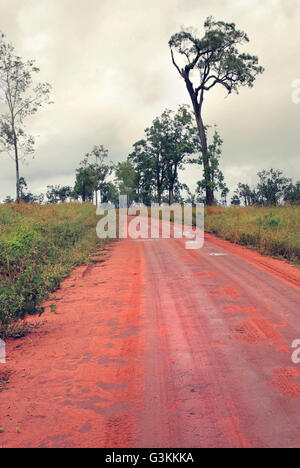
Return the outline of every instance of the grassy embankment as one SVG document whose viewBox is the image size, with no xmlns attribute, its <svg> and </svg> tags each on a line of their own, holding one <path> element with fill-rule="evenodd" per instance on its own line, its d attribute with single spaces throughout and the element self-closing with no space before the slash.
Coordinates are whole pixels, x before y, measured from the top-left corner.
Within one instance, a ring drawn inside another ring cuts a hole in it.
<svg viewBox="0 0 300 468">
<path fill-rule="evenodd" d="M 42 311 L 40 306 L 50 293 L 59 287 L 61 280 L 68 275 L 73 268 L 88 261 L 92 253 L 103 247 L 104 242 L 97 238 L 95 230 L 98 219 L 93 205 L 67 204 L 50 206 L 24 205 L 0 205 L 0 337 L 23 335 L 25 329 L 22 320 L 26 315 Z M 255 207 L 243 208 L 228 208 L 214 207 L 206 208 L 205 225 L 206 231 L 233 242 L 253 248 L 264 254 L 279 257 L 300 265 L 300 206 L 290 207 L 262 208 Z"/>
<path fill-rule="evenodd" d="M 27 330 L 23 320 L 26 316 L 42 311 L 41 304 L 48 296 L 60 286 L 61 280 L 67 276 L 73 268 L 87 262 L 91 254 L 104 246 L 104 241 L 97 238 L 95 230 L 99 218 L 93 205 L 67 204 L 49 206 L 5 204 L 0 206 L 0 337 L 18 336 L 24 334 Z"/>
<path fill-rule="evenodd" d="M 300 267 L 300 205 L 294 206 L 270 207 L 226 207 L 205 207 L 205 231 L 232 242 L 254 249 L 265 255 L 277 257 L 299 265 Z M 169 220 L 174 221 L 174 216 L 172 211 Z M 193 224 L 195 224 L 195 209 L 193 212 Z M 161 210 L 170 210 L 167 206 Z M 149 207 L 149 217 L 151 212 Z M 159 217 L 162 217 L 160 212 Z"/>
<path fill-rule="evenodd" d="M 205 230 L 229 241 L 253 248 L 263 254 L 277 257 L 288 260 L 290 262 L 300 265 L 300 206 L 275 207 L 232 207 L 228 208 L 214 207 L 206 208 L 205 223 Z"/>
</svg>

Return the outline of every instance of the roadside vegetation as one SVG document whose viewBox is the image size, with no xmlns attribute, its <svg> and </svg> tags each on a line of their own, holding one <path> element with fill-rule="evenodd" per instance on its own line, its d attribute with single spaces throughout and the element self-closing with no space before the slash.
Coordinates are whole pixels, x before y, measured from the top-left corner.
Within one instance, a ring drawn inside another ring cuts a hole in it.
<svg viewBox="0 0 300 468">
<path fill-rule="evenodd" d="M 253 248 L 263 254 L 279 257 L 300 265 L 300 205 L 295 206 L 265 207 L 250 206 L 246 207 L 206 207 L 205 226 L 205 230 L 229 241 Z"/>
<path fill-rule="evenodd" d="M 220 168 L 223 141 L 216 127 L 203 120 L 205 96 L 220 87 L 229 95 L 245 87 L 253 87 L 256 80 L 264 71 L 257 58 L 245 52 L 243 48 L 249 41 L 247 34 L 237 29 L 235 24 L 215 20 L 209 16 L 204 24 L 203 36 L 199 36 L 189 28 L 172 35 L 169 42 L 170 62 L 186 87 L 191 106 L 183 104 L 176 109 L 166 109 L 145 128 L 143 138 L 133 143 L 131 149 L 122 161 L 111 162 L 109 150 L 98 142 L 90 151 L 82 155 L 82 160 L 77 169 L 74 164 L 74 185 L 70 186 L 48 185 L 42 194 L 32 193 L 19 164 L 35 154 L 35 137 L 27 127 L 31 116 L 50 104 L 51 84 L 35 82 L 39 69 L 33 60 L 22 59 L 0 31 L 0 152 L 14 161 L 16 177 L 16 197 L 8 195 L 0 207 L 0 336 L 18 336 L 24 333 L 22 321 L 28 314 L 43 313 L 41 306 L 44 299 L 59 286 L 62 279 L 75 267 L 86 262 L 92 252 L 104 244 L 96 236 L 95 228 L 98 220 L 93 204 L 110 203 L 116 207 L 123 206 L 120 196 L 127 195 L 128 206 L 150 205 L 189 204 L 204 203 L 206 207 L 206 230 L 231 241 L 254 248 L 265 254 L 278 256 L 300 264 L 300 207 L 300 182 L 286 177 L 280 170 L 269 168 L 257 173 L 258 181 L 256 187 L 249 187 L 246 180 L 239 182 L 230 201 L 226 178 Z M 181 172 L 187 168 L 197 173 L 199 178 L 194 189 L 180 181 Z"/>
<path fill-rule="evenodd" d="M 66 277 L 73 268 L 87 262 L 91 254 L 103 247 L 105 241 L 99 239 L 96 234 L 95 229 L 99 217 L 96 216 L 95 207 L 89 204 L 76 204 L 76 203 L 44 206 L 23 204 L 6 204 L 0 205 L 0 337 L 12 336 L 17 337 L 28 331 L 28 326 L 21 321 L 27 316 L 43 312 L 41 305 L 48 295 L 59 287 L 62 279 Z"/>
<path fill-rule="evenodd" d="M 210 233 L 236 244 L 242 245 L 255 250 L 262 254 L 278 258 L 300 266 L 300 205 L 267 206 L 252 206 L 242 207 L 232 206 L 228 207 L 216 206 L 205 206 L 205 232 Z M 196 225 L 196 209 L 193 207 L 193 225 Z M 162 213 L 165 209 L 169 213 L 169 207 L 163 207 L 159 214 L 159 218 L 162 219 Z M 170 215 L 170 221 L 174 223 L 174 214 L 171 210 Z M 148 207 L 148 215 L 157 216 L 157 213 L 153 213 Z"/>
</svg>

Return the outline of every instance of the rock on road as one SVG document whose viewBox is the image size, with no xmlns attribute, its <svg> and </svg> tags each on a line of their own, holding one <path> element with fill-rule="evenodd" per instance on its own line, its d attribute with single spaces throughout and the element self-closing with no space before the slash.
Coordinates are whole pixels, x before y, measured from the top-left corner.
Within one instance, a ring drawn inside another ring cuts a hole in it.
<svg viewBox="0 0 300 468">
<path fill-rule="evenodd" d="M 300 366 L 292 363 L 291 343 L 300 337 L 300 288 L 299 273 L 296 268 L 207 235 L 203 249 L 186 251 L 184 239 L 123 240 L 112 243 L 105 262 L 78 268 L 64 283 L 56 294 L 58 311 L 45 313 L 46 324 L 22 340 L 8 343 L 6 365 L 1 364 L 0 371 L 10 373 L 9 389 L 0 392 L 0 425 L 4 431 L 0 436 L 0 447 L 136 447 L 159 448 L 220 447 L 300 447 Z"/>
</svg>

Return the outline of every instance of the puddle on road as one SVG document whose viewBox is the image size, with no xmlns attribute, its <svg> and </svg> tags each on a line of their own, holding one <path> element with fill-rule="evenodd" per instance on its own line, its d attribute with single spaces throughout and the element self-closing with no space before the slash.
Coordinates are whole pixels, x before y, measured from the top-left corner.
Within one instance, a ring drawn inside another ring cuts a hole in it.
<svg viewBox="0 0 300 468">
<path fill-rule="evenodd" d="M 226 256 L 229 254 L 225 253 L 209 253 L 209 256 Z"/>
</svg>

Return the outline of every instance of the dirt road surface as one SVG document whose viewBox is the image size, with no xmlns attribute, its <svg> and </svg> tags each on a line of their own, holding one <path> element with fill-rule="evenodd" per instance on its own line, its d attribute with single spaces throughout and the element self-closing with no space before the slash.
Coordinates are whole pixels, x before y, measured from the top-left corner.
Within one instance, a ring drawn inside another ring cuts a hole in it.
<svg viewBox="0 0 300 468">
<path fill-rule="evenodd" d="M 56 313 L 47 309 L 44 326 L 21 340 L 7 343 L 7 364 L 0 364 L 0 373 L 10 373 L 8 388 L 0 393 L 0 447 L 146 447 L 150 448 L 227 447 L 300 447 L 300 366 L 292 363 L 291 343 L 300 337 L 300 274 L 296 268 L 207 235 L 203 249 L 186 251 L 184 239 L 123 240 L 112 243 L 106 254 L 106 261 L 77 268 L 47 305 L 56 303 Z"/>
</svg>

